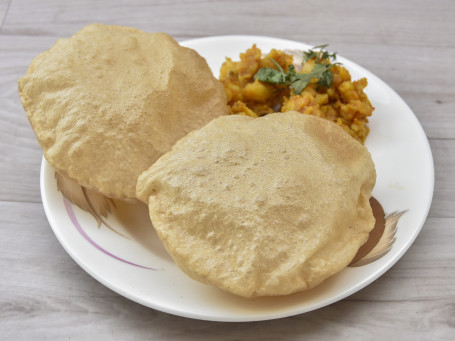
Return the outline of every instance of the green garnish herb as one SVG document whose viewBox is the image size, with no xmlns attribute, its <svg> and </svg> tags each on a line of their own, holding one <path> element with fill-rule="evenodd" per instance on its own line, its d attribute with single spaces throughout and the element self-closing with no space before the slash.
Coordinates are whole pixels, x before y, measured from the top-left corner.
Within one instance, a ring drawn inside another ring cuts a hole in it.
<svg viewBox="0 0 455 341">
<path fill-rule="evenodd" d="M 329 45 L 323 45 L 315 47 L 321 49 L 318 51 L 310 50 L 304 52 L 304 62 L 315 57 L 315 64 L 310 74 L 297 73 L 293 65 L 288 65 L 288 73 L 286 73 L 280 65 L 271 57 L 271 61 L 276 65 L 277 69 L 269 68 L 268 67 L 259 69 L 254 76 L 254 79 L 273 84 L 289 86 L 293 90 L 295 94 L 301 94 L 304 88 L 310 83 L 312 79 L 318 79 L 318 88 L 321 87 L 329 88 L 333 82 L 333 75 L 330 69 L 334 65 L 341 64 L 339 63 L 330 63 L 330 59 L 336 60 L 336 52 L 331 54 L 323 49 Z"/>
<path fill-rule="evenodd" d="M 323 44 L 325 45 L 321 45 L 313 47 L 314 48 L 303 52 L 304 58 L 303 57 L 303 62 L 304 62 L 310 59 L 315 58 L 316 62 L 320 62 L 324 60 L 329 60 L 331 59 L 335 61 L 337 56 L 337 52 L 331 53 L 327 52 L 329 51 L 323 50 L 329 45 L 327 44 Z M 319 51 L 315 51 L 315 49 L 319 49 Z"/>
</svg>

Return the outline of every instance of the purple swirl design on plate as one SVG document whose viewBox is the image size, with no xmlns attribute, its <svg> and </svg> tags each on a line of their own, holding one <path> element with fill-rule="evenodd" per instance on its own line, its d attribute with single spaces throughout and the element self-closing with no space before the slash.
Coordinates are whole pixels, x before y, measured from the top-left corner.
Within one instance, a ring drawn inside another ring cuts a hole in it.
<svg viewBox="0 0 455 341">
<path fill-rule="evenodd" d="M 64 198 L 64 204 L 69 217 L 75 227 L 82 236 L 92 245 L 97 249 L 107 255 L 113 258 L 130 265 L 141 268 L 151 270 L 157 270 L 150 267 L 147 267 L 137 264 L 131 262 L 121 258 L 104 249 L 92 239 L 88 235 L 84 230 L 77 219 L 72 205 L 68 199 Z"/>
</svg>

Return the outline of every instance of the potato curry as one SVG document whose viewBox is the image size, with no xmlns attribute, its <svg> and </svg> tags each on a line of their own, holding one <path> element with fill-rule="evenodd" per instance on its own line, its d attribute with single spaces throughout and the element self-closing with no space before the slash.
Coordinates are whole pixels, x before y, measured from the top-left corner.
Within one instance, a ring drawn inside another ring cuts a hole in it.
<svg viewBox="0 0 455 341">
<path fill-rule="evenodd" d="M 349 71 L 339 63 L 335 63 L 336 53 L 331 54 L 324 50 L 326 45 L 320 46 L 320 51 L 310 50 L 303 53 L 303 60 L 301 65 L 294 65 L 294 56 L 290 53 L 274 49 L 264 56 L 259 48 L 254 44 L 250 49 L 240 55 L 240 61 L 234 61 L 228 57 L 222 66 L 219 79 L 224 85 L 231 114 L 239 114 L 257 117 L 276 112 L 296 111 L 329 119 L 341 126 L 352 136 L 363 143 L 369 132 L 368 124 L 368 117 L 372 115 L 374 109 L 364 91 L 367 84 L 367 78 L 352 81 Z"/>
</svg>

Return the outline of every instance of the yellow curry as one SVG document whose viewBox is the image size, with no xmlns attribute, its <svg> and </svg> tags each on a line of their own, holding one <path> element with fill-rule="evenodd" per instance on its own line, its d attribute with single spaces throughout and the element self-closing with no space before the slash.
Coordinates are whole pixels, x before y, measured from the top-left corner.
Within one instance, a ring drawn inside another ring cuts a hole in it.
<svg viewBox="0 0 455 341">
<path fill-rule="evenodd" d="M 272 49 L 264 58 L 260 49 L 254 45 L 240 56 L 240 61 L 234 61 L 229 58 L 222 65 L 219 79 L 224 85 L 231 114 L 241 114 L 256 117 L 275 112 L 284 112 L 294 110 L 302 113 L 319 116 L 331 120 L 341 126 L 352 136 L 363 143 L 369 132 L 368 124 L 368 117 L 372 115 L 374 109 L 364 91 L 367 84 L 366 77 L 352 82 L 351 76 L 346 68 L 337 63 L 332 64 L 328 58 L 323 60 L 319 59 L 321 55 L 316 55 L 304 61 L 302 65 L 293 66 L 293 56 L 280 50 Z M 322 62 L 330 69 L 330 86 L 321 86 L 317 79 L 313 78 L 299 93 L 287 84 L 277 84 L 261 81 L 254 77 L 262 68 L 279 69 L 284 73 L 296 72 L 297 76 L 312 73 L 316 65 Z"/>
</svg>

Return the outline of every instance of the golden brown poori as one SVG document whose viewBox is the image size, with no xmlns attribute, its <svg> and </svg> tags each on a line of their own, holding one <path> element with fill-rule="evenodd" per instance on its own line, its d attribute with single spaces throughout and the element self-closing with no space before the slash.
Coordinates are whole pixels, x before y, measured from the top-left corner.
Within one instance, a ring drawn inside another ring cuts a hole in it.
<svg viewBox="0 0 455 341">
<path fill-rule="evenodd" d="M 93 24 L 86 27 L 68 39 L 61 39 L 48 51 L 42 53 L 33 60 L 26 75 L 19 80 L 19 91 L 24 108 L 45 156 L 50 165 L 64 176 L 77 180 L 80 185 L 98 191 L 108 197 L 134 201 L 137 176 L 146 169 L 160 156 L 170 149 L 175 142 L 192 130 L 201 127 L 214 118 L 227 113 L 226 100 L 222 86 L 213 75 L 205 59 L 194 50 L 181 46 L 169 35 L 162 33 L 148 33 L 128 27 Z"/>
<path fill-rule="evenodd" d="M 348 265 L 366 239 L 375 222 L 369 202 L 376 177 L 374 165 L 368 150 L 340 127 L 324 119 L 294 112 L 272 114 L 259 118 L 237 115 L 218 117 L 200 129 L 190 133 L 178 141 L 174 147 L 138 178 L 137 197 L 148 204 L 152 222 L 162 242 L 179 267 L 194 279 L 217 286 L 232 293 L 245 297 L 283 295 L 312 288 Z"/>
</svg>

